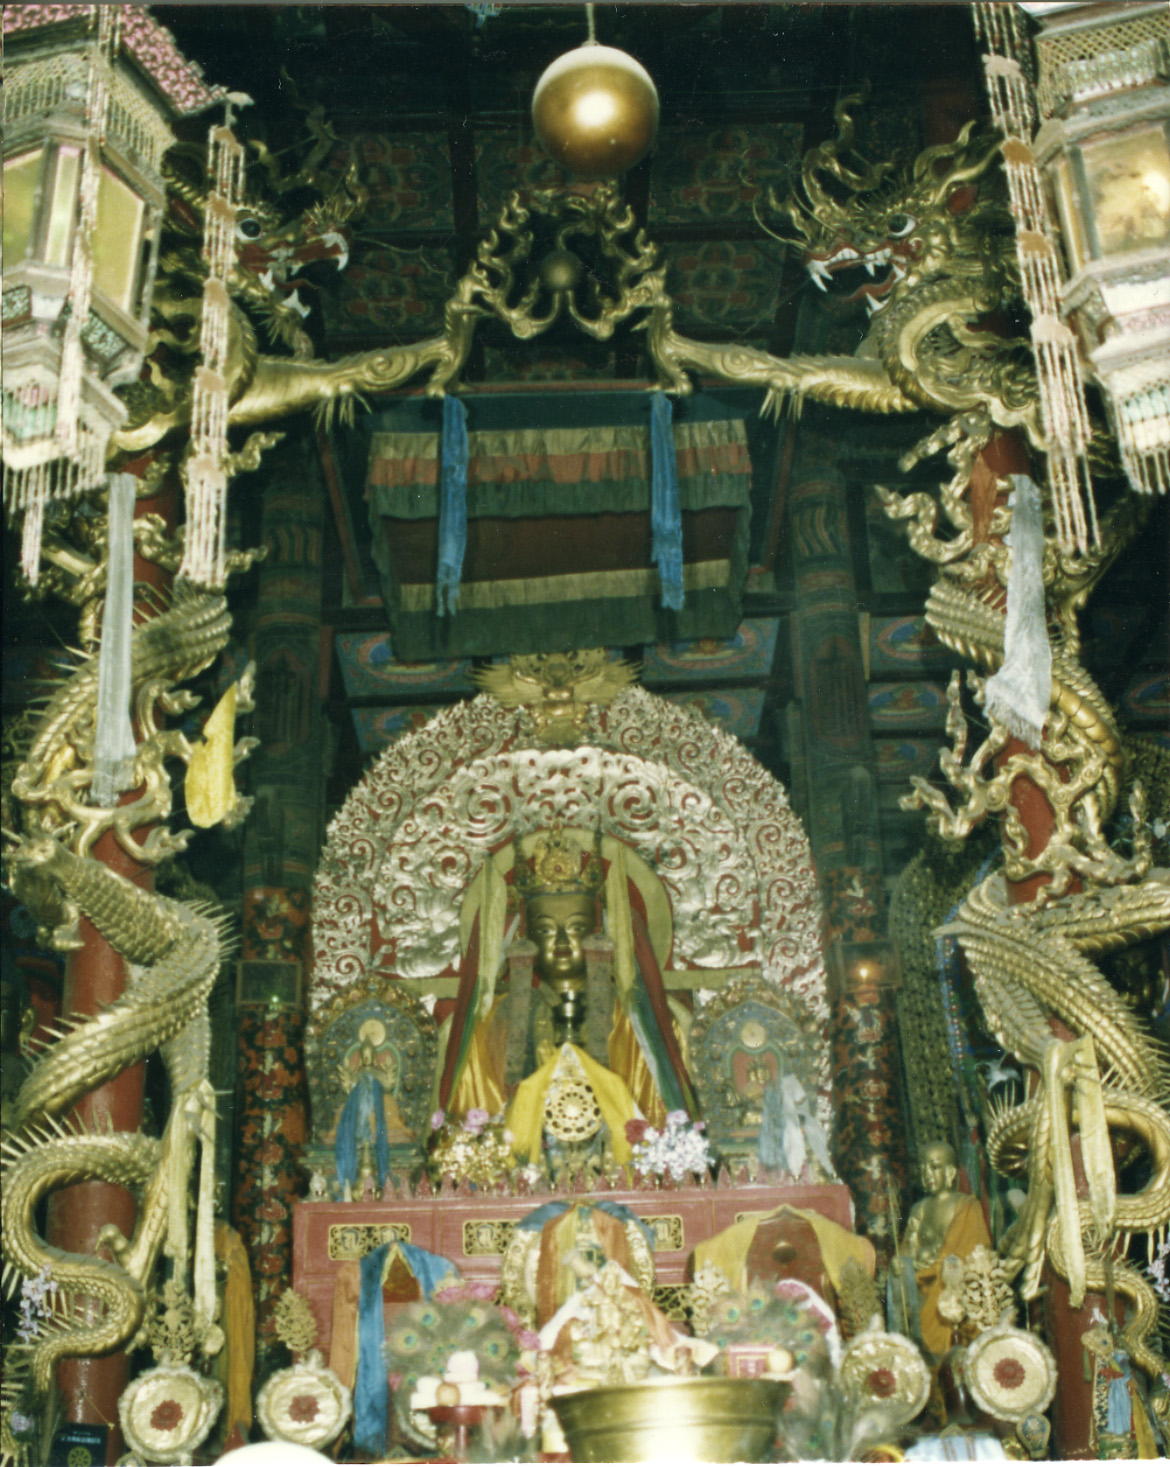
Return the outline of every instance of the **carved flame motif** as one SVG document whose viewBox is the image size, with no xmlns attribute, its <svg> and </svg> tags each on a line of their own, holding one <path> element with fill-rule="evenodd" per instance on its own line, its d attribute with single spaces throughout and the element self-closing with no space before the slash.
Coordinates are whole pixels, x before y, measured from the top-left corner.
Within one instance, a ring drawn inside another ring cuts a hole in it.
<svg viewBox="0 0 1170 1467">
<path fill-rule="evenodd" d="M 534 720 L 537 743 L 548 746 L 562 746 L 582 742 L 590 707 L 605 707 L 637 677 L 633 665 L 623 661 L 611 661 L 603 648 L 563 653 L 512 656 L 506 666 L 491 666 L 473 673 L 478 686 L 507 708 L 525 707 Z"/>
</svg>

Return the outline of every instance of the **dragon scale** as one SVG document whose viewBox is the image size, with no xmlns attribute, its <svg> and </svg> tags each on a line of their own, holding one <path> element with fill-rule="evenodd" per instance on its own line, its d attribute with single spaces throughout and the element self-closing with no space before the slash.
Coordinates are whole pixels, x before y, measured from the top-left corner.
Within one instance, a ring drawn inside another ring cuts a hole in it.
<svg viewBox="0 0 1170 1467">
<path fill-rule="evenodd" d="M 1055 557 L 1046 567 L 1052 650 L 1052 688 L 1040 754 L 1057 773 L 1044 792 L 1056 798 L 1057 827 L 1045 850 L 1030 858 L 1009 806 L 1013 778 L 1043 775 L 1041 760 L 1031 753 L 1007 755 L 994 779 L 980 776 L 981 759 L 1002 755 L 1008 739 L 995 731 L 965 772 L 965 731 L 943 763 L 949 777 L 969 795 L 966 810 L 953 811 L 942 797 L 920 785 L 911 800 L 929 805 L 939 830 L 962 835 L 983 813 L 1005 812 L 1005 872 L 987 878 L 967 896 L 947 930 L 963 951 L 988 1026 L 1003 1048 L 1037 1071 L 1055 1040 L 1050 1015 L 1077 1036 L 1091 1036 L 1100 1068 L 1104 1111 L 1110 1131 L 1135 1135 L 1152 1159 L 1152 1177 L 1139 1192 L 1117 1196 L 1112 1239 L 1087 1248 L 1083 1285 L 1102 1294 L 1109 1283 L 1131 1306 L 1121 1337 L 1134 1362 L 1155 1374 L 1166 1366 L 1149 1342 L 1158 1322 L 1158 1296 L 1140 1271 L 1115 1256 L 1118 1238 L 1142 1232 L 1156 1239 L 1170 1223 L 1170 1119 L 1164 1106 L 1170 1073 L 1163 1054 L 1091 959 L 1170 928 L 1170 871 L 1148 872 L 1140 853 L 1128 864 L 1107 849 L 1100 829 L 1116 807 L 1125 769 L 1119 728 L 1103 696 L 1079 662 L 1074 613 L 1085 588 L 1062 586 Z M 1069 1278 L 1064 1229 L 1070 1225 L 1094 1240 L 1093 1219 L 1087 1201 L 1071 1219 L 1056 1210 L 1050 1170 L 1051 1133 L 1042 1094 L 997 1114 L 988 1131 L 988 1159 L 1001 1172 L 1028 1171 L 1029 1193 L 1023 1212 L 1005 1240 L 1005 1252 L 1025 1270 L 1021 1286 L 1028 1297 L 1038 1291 L 1044 1258 L 1060 1277 Z M 1004 658 L 1003 551 L 997 547 L 988 560 L 996 569 L 973 584 L 964 580 L 961 567 L 944 566 L 927 603 L 927 620 L 944 643 L 993 673 Z M 1041 870 L 1057 877 L 1056 884 L 1028 904 L 1009 906 L 1005 876 L 1021 881 Z M 953 733 L 959 722 L 956 682 L 952 687 Z"/>
<path fill-rule="evenodd" d="M 852 98 L 837 107 L 838 136 L 806 152 L 799 183 L 784 204 L 770 201 L 803 249 L 806 268 L 818 289 L 864 265 L 866 277 L 850 298 L 869 307 L 870 329 L 854 356 L 718 363 L 715 370 L 768 385 L 772 407 L 784 396 L 890 413 L 925 409 L 942 415 L 942 424 L 900 460 L 903 470 L 944 450 L 954 471 L 937 496 L 878 489 L 888 518 L 904 522 L 912 549 L 939 567 L 925 619 L 945 646 L 978 665 L 968 679 L 978 702 L 986 702 L 986 678 L 1004 662 L 1010 526 L 1009 484 L 979 458 L 998 429 L 1044 450 L 1034 365 L 1028 338 L 988 331 L 986 320 L 1020 295 L 1011 219 L 990 172 L 998 147 L 976 141 L 970 125 L 951 143 L 924 150 L 907 171 L 867 162 L 853 150 Z M 1161 1233 L 1170 1221 L 1170 1121 L 1163 1106 L 1169 1076 L 1165 1058 L 1090 959 L 1170 927 L 1170 872 L 1151 872 L 1142 801 L 1133 796 L 1134 850 L 1129 858 L 1112 849 L 1103 833 L 1125 785 L 1125 756 L 1116 719 L 1081 662 L 1077 614 L 1101 576 L 1138 527 L 1148 508 L 1125 494 L 1102 520 L 1101 548 L 1077 556 L 1060 549 L 1050 527 L 1045 533 L 1041 567 L 1051 664 L 1049 708 L 1038 752 L 1024 747 L 998 717 L 970 757 L 958 673 L 952 677 L 947 725 L 954 747 L 941 753 L 942 772 L 964 799 L 960 805 L 919 777 L 903 807 L 927 810 L 929 824 L 946 839 L 961 840 L 991 815 L 1002 815 L 1004 870 L 971 892 L 948 929 L 965 953 L 989 1026 L 1007 1050 L 1044 1075 L 1057 1040 L 1053 1019 L 1096 1046 L 1107 1126 L 1136 1135 L 1153 1160 L 1154 1178 L 1138 1193 L 1117 1198 L 1114 1234 Z M 1024 1293 L 1035 1293 L 1045 1255 L 1057 1273 L 1069 1278 L 1065 1226 L 1085 1230 L 1089 1215 L 1060 1216 L 1053 1179 L 1049 1113 L 1036 1097 L 993 1118 L 989 1154 L 996 1165 L 1029 1173 L 1029 1197 L 1007 1243 L 1011 1259 L 1027 1266 Z M 1160 1368 L 1147 1340 L 1157 1321 L 1156 1295 L 1138 1270 L 1111 1258 L 1113 1282 L 1134 1308 L 1124 1336 L 1134 1359 L 1147 1368 Z M 1052 811 L 1052 834 L 1037 850 L 1014 801 L 1016 780 L 1031 781 Z M 1041 893 L 1026 905 L 1008 906 L 1006 884 L 1040 878 Z M 1086 1287 L 1104 1288 L 1106 1268 L 1098 1255 L 1087 1261 Z M 692 360 L 676 341 L 674 360 Z"/>
<path fill-rule="evenodd" d="M 38 733 L 12 784 L 25 829 L 7 853 L 13 888 L 41 923 L 67 947 L 77 915 L 83 913 L 126 962 L 127 984 L 120 997 L 96 1014 L 65 1019 L 37 1058 L 13 1102 L 11 1129 L 3 1142 L 0 1216 L 7 1282 L 46 1275 L 53 1293 L 65 1302 L 30 1340 L 13 1348 L 12 1364 L 34 1399 L 45 1399 L 61 1359 L 114 1352 L 142 1336 L 153 1270 L 163 1250 L 185 1268 L 185 1238 L 171 1239 L 176 1185 L 189 1174 L 196 1137 L 213 1101 L 206 1082 L 210 1037 L 206 1003 L 224 958 L 224 933 L 216 915 L 142 888 L 83 852 L 127 810 L 132 831 L 160 805 L 169 812 L 169 787 L 162 756 L 189 750 L 181 735 L 154 728 L 153 707 L 144 721 L 144 704 L 165 701 L 171 685 L 208 665 L 225 643 L 230 623 L 223 597 L 181 591 L 169 609 L 143 621 L 134 631 L 131 664 L 140 722 L 154 732 L 139 745 L 139 772 L 154 765 L 160 778 L 132 803 L 106 811 L 84 803 L 97 690 L 96 655 L 78 667 L 48 702 Z M 37 1208 L 56 1189 L 96 1180 L 120 1184 L 139 1194 L 138 1223 L 130 1240 L 110 1225 L 99 1239 L 112 1258 L 67 1253 L 49 1244 L 36 1230 Z M 67 1118 L 80 1099 L 159 1049 L 167 1068 L 173 1101 L 163 1139 L 92 1129 Z M 61 818 L 76 807 L 81 819 Z"/>
</svg>

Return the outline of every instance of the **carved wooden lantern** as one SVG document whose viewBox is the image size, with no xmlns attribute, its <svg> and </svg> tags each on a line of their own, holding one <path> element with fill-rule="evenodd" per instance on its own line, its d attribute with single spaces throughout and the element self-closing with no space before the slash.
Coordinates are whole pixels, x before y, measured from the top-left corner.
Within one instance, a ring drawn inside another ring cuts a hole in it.
<svg viewBox="0 0 1170 1467">
<path fill-rule="evenodd" d="M 1062 293 L 1062 313 L 1075 331 L 1108 405 L 1128 477 L 1136 490 L 1165 493 L 1170 485 L 1170 88 L 1167 81 L 1170 46 L 1170 15 L 1163 4 L 1028 6 L 1041 26 L 1034 42 L 1038 59 L 1037 102 L 1042 124 L 1033 144 L 1037 162 L 1046 176 L 1064 243 L 1069 274 Z"/>
<path fill-rule="evenodd" d="M 170 119 L 208 107 L 217 97 L 176 50 L 172 37 L 139 6 L 78 5 L 5 6 L 3 298 L 3 457 L 5 506 L 11 514 L 26 509 L 23 567 L 30 580 L 36 581 L 40 520 L 47 500 L 74 498 L 102 481 L 109 438 L 126 412 L 112 389 L 137 377 L 146 343 L 164 195 L 161 159 L 173 140 Z"/>
</svg>

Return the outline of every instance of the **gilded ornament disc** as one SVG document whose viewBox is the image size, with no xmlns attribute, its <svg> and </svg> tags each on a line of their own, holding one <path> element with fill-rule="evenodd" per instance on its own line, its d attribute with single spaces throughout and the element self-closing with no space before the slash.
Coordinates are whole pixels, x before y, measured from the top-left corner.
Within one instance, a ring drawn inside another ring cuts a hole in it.
<svg viewBox="0 0 1170 1467">
<path fill-rule="evenodd" d="M 352 1405 L 351 1393 L 333 1371 L 325 1366 L 319 1352 L 313 1350 L 305 1360 L 272 1375 L 256 1397 L 256 1409 L 261 1425 L 269 1439 L 322 1449 L 337 1439 L 349 1418 Z"/>
<path fill-rule="evenodd" d="M 1030 1414 L 1043 1413 L 1053 1400 L 1057 1376 L 1054 1358 L 1042 1341 L 1033 1334 L 1010 1325 L 1000 1325 L 981 1334 L 968 1348 L 964 1376 L 972 1398 L 981 1410 L 996 1418 L 1017 1421 Z"/>
<path fill-rule="evenodd" d="M 223 1405 L 223 1391 L 218 1382 L 198 1374 L 189 1367 L 160 1366 L 146 1372 L 131 1383 L 118 1400 L 119 1418 L 127 1442 L 140 1457 L 155 1463 L 176 1463 L 191 1456 L 209 1434 Z"/>
<path fill-rule="evenodd" d="M 892 1429 L 910 1422 L 925 1407 L 930 1391 L 930 1373 L 917 1347 L 906 1336 L 874 1330 L 858 1336 L 845 1348 L 838 1374 L 841 1391 L 857 1400 L 867 1409 L 879 1410 L 886 1416 L 888 1428 Z"/>
<path fill-rule="evenodd" d="M 560 1080 L 551 1085 L 546 1101 L 544 1115 L 544 1128 L 558 1141 L 569 1143 L 585 1141 L 597 1134 L 601 1127 L 602 1117 L 598 1102 L 590 1086 L 584 1081 Z"/>
</svg>

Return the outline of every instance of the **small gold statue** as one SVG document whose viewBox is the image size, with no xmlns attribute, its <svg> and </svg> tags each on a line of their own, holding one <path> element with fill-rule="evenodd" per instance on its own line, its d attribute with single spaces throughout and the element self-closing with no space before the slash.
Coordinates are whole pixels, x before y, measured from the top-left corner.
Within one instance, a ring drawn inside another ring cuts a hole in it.
<svg viewBox="0 0 1170 1467">
<path fill-rule="evenodd" d="M 954 1149 L 944 1141 L 927 1143 L 921 1157 L 921 1183 L 927 1195 L 913 1205 L 899 1251 L 890 1269 L 890 1328 L 908 1328 L 931 1356 L 938 1360 L 952 1344 L 952 1325 L 940 1314 L 939 1303 L 945 1286 L 944 1263 L 949 1257 L 966 1258 L 977 1246 L 990 1247 L 990 1239 L 979 1200 L 956 1189 L 958 1166 Z"/>
<path fill-rule="evenodd" d="M 526 911 L 528 938 L 538 946 L 536 965 L 541 977 L 557 996 L 553 1015 L 555 1045 L 567 1042 L 580 1043 L 584 1015 L 585 961 L 581 943 L 593 933 L 596 923 L 594 897 L 589 892 L 568 892 L 537 895 L 529 900 Z M 551 1055 L 538 1050 L 537 1061 L 542 1064 Z"/>
</svg>

